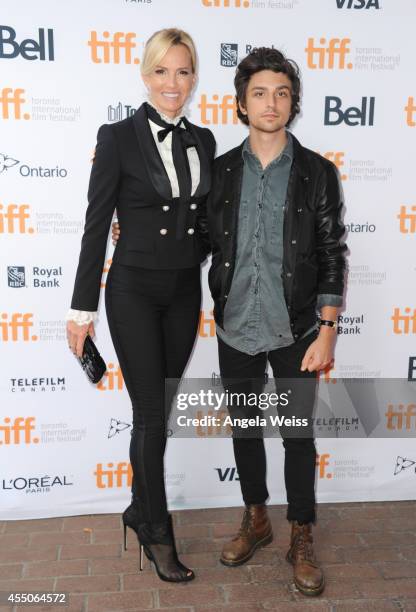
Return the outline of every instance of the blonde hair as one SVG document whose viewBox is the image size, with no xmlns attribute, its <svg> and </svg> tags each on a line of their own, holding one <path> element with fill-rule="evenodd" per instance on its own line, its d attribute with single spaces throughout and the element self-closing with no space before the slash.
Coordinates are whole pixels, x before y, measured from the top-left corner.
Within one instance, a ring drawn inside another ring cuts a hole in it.
<svg viewBox="0 0 416 612">
<path fill-rule="evenodd" d="M 197 56 L 194 42 L 190 35 L 182 30 L 175 28 L 167 28 L 156 32 L 150 37 L 146 44 L 141 64 L 141 75 L 149 75 L 155 67 L 165 55 L 171 47 L 181 44 L 185 45 L 189 51 L 191 58 L 192 72 L 195 73 L 197 68 Z"/>
</svg>

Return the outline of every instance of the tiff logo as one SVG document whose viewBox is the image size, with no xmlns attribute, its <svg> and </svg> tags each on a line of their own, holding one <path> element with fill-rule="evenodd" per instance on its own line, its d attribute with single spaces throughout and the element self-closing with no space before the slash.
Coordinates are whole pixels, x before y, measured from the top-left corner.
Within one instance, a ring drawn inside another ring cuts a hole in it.
<svg viewBox="0 0 416 612">
<path fill-rule="evenodd" d="M 102 380 L 96 385 L 97 389 L 101 391 L 105 391 L 122 390 L 124 385 L 124 381 L 121 370 L 119 365 L 116 369 L 113 363 L 109 363 L 105 374 Z"/>
<path fill-rule="evenodd" d="M 319 45 L 315 44 L 315 39 L 311 37 L 308 41 L 305 51 L 307 56 L 307 66 L 311 69 L 326 69 L 333 70 L 334 68 L 345 69 L 352 69 L 354 65 L 350 62 L 346 63 L 350 50 L 349 44 L 352 40 L 348 38 L 338 39 L 340 38 L 332 38 L 327 41 L 324 37 L 319 39 Z"/>
<path fill-rule="evenodd" d="M 215 325 L 215 321 L 213 317 L 213 312 L 211 309 L 210 313 L 211 317 L 205 317 L 205 313 L 202 309 L 200 312 L 198 335 L 203 338 L 212 337 L 216 335 Z"/>
<path fill-rule="evenodd" d="M 98 463 L 94 474 L 96 477 L 96 484 L 97 488 L 131 487 L 132 481 L 132 469 L 130 463 L 124 462 L 118 462 L 115 468 L 114 462 L 108 462 L 105 468 L 104 468 L 102 463 Z"/>
<path fill-rule="evenodd" d="M 409 97 L 407 103 L 407 105 L 403 108 L 406 112 L 406 121 L 407 125 L 411 127 L 415 127 L 416 126 L 416 122 L 414 118 L 414 116 L 416 112 L 416 105 L 413 97 Z"/>
<path fill-rule="evenodd" d="M 7 233 L 11 234 L 16 233 L 24 234 L 26 233 L 33 234 L 34 230 L 33 227 L 26 227 L 26 221 L 31 218 L 27 211 L 30 210 L 30 206 L 25 204 L 23 205 L 9 204 L 7 207 L 7 212 L 2 212 L 5 207 L 0 203 L 0 234 Z"/>
<path fill-rule="evenodd" d="M 401 314 L 401 309 L 397 307 L 394 309 L 394 313 L 391 318 L 393 322 L 393 334 L 410 334 L 408 333 L 416 334 L 416 309 L 412 309 L 407 306 L 404 310 L 405 314 Z"/>
<path fill-rule="evenodd" d="M 0 25 L 0 59 L 13 59 L 21 55 L 23 59 L 27 60 L 54 61 L 54 49 L 53 30 L 41 28 L 38 29 L 38 40 L 32 39 L 25 39 L 19 44 L 16 40 L 16 31 L 11 27 Z"/>
<path fill-rule="evenodd" d="M 362 97 L 361 102 L 361 107 L 352 107 L 346 108 L 344 112 L 341 107 L 342 105 L 342 99 L 336 96 L 325 96 L 324 125 L 333 126 L 339 125 L 344 122 L 348 126 L 367 126 L 374 126 L 375 97 Z"/>
<path fill-rule="evenodd" d="M 405 234 L 412 233 L 412 234 L 416 232 L 416 205 L 409 207 L 412 212 L 406 212 L 406 206 L 402 205 L 400 208 L 400 213 L 396 216 L 399 220 L 399 224 L 400 232 Z"/>
<path fill-rule="evenodd" d="M 39 443 L 39 437 L 33 437 L 32 434 L 35 430 L 35 417 L 17 417 L 12 421 L 10 417 L 5 417 L 3 421 L 4 425 L 0 425 L 0 445 L 18 445 L 23 443 L 26 444 L 35 444 Z"/>
<path fill-rule="evenodd" d="M 345 164 L 344 158 L 345 154 L 344 152 L 334 152 L 330 151 L 322 154 L 324 158 L 328 159 L 328 160 L 332 161 L 339 171 L 341 172 L 341 169 Z M 347 180 L 348 176 L 342 172 L 341 176 L 341 180 Z"/>
<path fill-rule="evenodd" d="M 390 430 L 408 430 L 413 429 L 416 425 L 416 404 L 409 404 L 406 406 L 403 404 L 398 404 L 396 409 L 393 404 L 389 404 L 385 415 L 387 418 L 386 428 Z M 412 425 L 412 420 L 415 419 L 415 425 Z"/>
<path fill-rule="evenodd" d="M 239 8 L 249 8 L 250 4 L 249 0 L 202 0 L 203 6 L 208 7 L 218 8 L 222 7 L 226 8 L 230 7 Z"/>
<path fill-rule="evenodd" d="M 109 31 L 104 31 L 102 35 L 103 40 L 99 40 L 97 31 L 91 31 L 90 35 L 90 39 L 87 43 L 91 50 L 91 62 L 108 64 L 112 63 L 117 64 L 123 63 L 128 64 L 139 64 L 139 58 L 133 58 L 132 52 L 137 46 L 135 40 L 137 35 L 133 32 L 115 32 L 112 36 Z"/>
<path fill-rule="evenodd" d="M 30 118 L 30 113 L 22 113 L 22 106 L 27 100 L 21 96 L 26 91 L 21 88 L 14 89 L 7 87 L 1 90 L 0 95 L 0 103 L 1 117 L 6 120 L 11 119 L 22 120 L 20 119 L 29 120 Z"/>
<path fill-rule="evenodd" d="M 0 316 L 0 341 L 6 342 L 11 341 L 15 342 L 20 340 L 27 341 L 38 341 L 38 336 L 34 335 L 30 337 L 29 332 L 33 325 L 33 320 L 32 322 L 33 314 L 31 313 L 13 313 L 10 321 L 8 313 L 2 313 Z"/>
<path fill-rule="evenodd" d="M 215 93 L 212 97 L 212 102 L 209 102 L 206 94 L 202 94 L 198 106 L 201 110 L 201 122 L 205 125 L 212 125 L 233 123 L 234 124 L 238 124 L 237 110 L 235 97 L 232 95 L 224 95 L 220 101 L 220 96 Z"/>
<path fill-rule="evenodd" d="M 318 474 L 319 478 L 324 478 L 331 479 L 332 477 L 332 473 L 328 472 L 326 468 L 330 465 L 329 461 L 330 455 L 329 453 L 325 453 L 323 454 L 317 454 L 316 459 L 316 465 L 318 468 Z"/>
<path fill-rule="evenodd" d="M 108 108 L 108 122 L 120 121 L 133 115 L 137 109 L 129 105 L 123 105 L 120 101 L 117 106 L 113 106 L 109 105 Z"/>
</svg>

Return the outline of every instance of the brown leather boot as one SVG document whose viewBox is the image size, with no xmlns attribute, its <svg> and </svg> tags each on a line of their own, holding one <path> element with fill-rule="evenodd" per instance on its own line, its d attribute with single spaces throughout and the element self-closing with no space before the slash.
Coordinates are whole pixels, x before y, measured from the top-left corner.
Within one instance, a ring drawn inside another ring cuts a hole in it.
<svg viewBox="0 0 416 612">
<path fill-rule="evenodd" d="M 304 595 L 313 596 L 319 595 L 323 592 L 325 584 L 322 569 L 318 566 L 313 549 L 313 539 L 311 529 L 311 524 L 299 525 L 296 521 L 292 521 L 291 541 L 290 548 L 285 559 L 294 566 L 294 582 L 296 586 Z"/>
<path fill-rule="evenodd" d="M 236 536 L 224 546 L 220 560 L 224 565 L 231 566 L 238 566 L 243 564 L 249 560 L 253 555 L 257 548 L 267 545 L 272 541 L 273 537 L 272 529 L 265 504 L 254 504 L 246 506 L 240 528 Z"/>
</svg>

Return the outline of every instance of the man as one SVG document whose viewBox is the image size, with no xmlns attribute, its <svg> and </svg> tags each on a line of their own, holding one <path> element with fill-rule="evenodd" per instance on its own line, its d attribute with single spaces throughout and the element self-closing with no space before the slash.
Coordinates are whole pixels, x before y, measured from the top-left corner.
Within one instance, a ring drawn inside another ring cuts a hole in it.
<svg viewBox="0 0 416 612">
<path fill-rule="evenodd" d="M 342 200 L 337 171 L 332 163 L 304 147 L 286 129 L 299 112 L 300 79 L 297 66 L 276 49 L 257 48 L 238 65 L 235 81 L 238 116 L 249 128 L 249 136 L 243 143 L 215 160 L 212 185 L 207 205 L 208 230 L 212 248 L 212 264 L 209 273 L 209 283 L 214 302 L 214 313 L 217 329 L 220 370 L 223 380 L 243 381 L 237 391 L 253 389 L 244 380 L 262 379 L 269 361 L 275 378 L 302 379 L 289 409 L 294 416 L 312 417 L 317 371 L 331 364 L 333 357 L 338 309 L 342 304 L 346 246 L 342 240 L 344 229 L 341 219 Z M 313 437 L 287 435 L 281 430 L 285 452 L 284 474 L 288 501 L 287 517 L 291 524 L 291 540 L 287 559 L 294 567 L 294 583 L 304 595 L 318 595 L 324 590 L 324 575 L 314 556 L 311 526 L 315 519 L 315 496 L 314 492 L 316 453 Z M 257 548 L 271 542 L 272 530 L 265 504 L 267 498 L 265 449 L 262 437 L 242 436 L 233 431 L 234 452 L 243 496 L 246 507 L 239 533 L 222 549 L 221 562 L 229 566 L 241 565 L 250 559 Z M 316 312 L 320 309 L 319 334 Z"/>
<path fill-rule="evenodd" d="M 275 49 L 259 48 L 252 51 L 238 66 L 235 81 L 238 116 L 249 128 L 249 136 L 241 145 L 217 158 L 214 163 L 212 187 L 207 204 L 207 229 L 212 250 L 212 264 L 209 273 L 209 284 L 213 299 L 218 341 L 220 372 L 225 385 L 233 391 L 260 391 L 268 361 L 279 388 L 279 379 L 299 380 L 288 409 L 294 416 L 311 417 L 314 403 L 317 371 L 332 363 L 338 310 L 342 303 L 346 246 L 343 242 L 344 226 L 341 220 L 342 198 L 337 170 L 332 163 L 304 147 L 286 129 L 300 111 L 300 81 L 297 65 Z M 281 428 L 285 453 L 284 475 L 288 501 L 287 517 L 291 524 L 291 536 L 287 559 L 293 566 L 295 584 L 304 595 L 319 595 L 324 590 L 324 577 L 313 552 L 312 524 L 315 520 L 315 484 L 316 451 L 312 435 L 293 435 L 293 428 Z M 245 508 L 241 526 L 236 536 L 224 546 L 220 560 L 226 566 L 238 566 L 248 561 L 259 547 L 271 542 L 273 534 L 265 503 L 268 498 L 264 441 L 261 436 L 243 435 L 234 428 L 233 445 Z M 119 238 L 116 225 L 112 239 Z M 321 316 L 317 324 L 317 308 Z"/>
</svg>

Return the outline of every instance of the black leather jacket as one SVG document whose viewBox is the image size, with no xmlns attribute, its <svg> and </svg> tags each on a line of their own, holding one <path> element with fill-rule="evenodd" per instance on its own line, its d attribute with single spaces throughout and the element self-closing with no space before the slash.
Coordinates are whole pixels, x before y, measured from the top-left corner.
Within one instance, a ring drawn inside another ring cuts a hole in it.
<svg viewBox="0 0 416 612">
<path fill-rule="evenodd" d="M 341 219 L 342 195 L 338 172 L 334 164 L 316 153 L 304 148 L 294 136 L 294 159 L 290 174 L 285 206 L 283 233 L 283 256 L 282 275 L 285 299 L 290 318 L 292 332 L 296 340 L 316 322 L 316 302 L 318 294 L 343 295 L 346 245 L 343 240 L 345 228 Z M 243 170 L 242 145 L 215 159 L 213 167 L 212 186 L 207 202 L 207 227 L 212 253 L 212 263 L 209 273 L 209 284 L 214 302 L 214 316 L 217 324 L 222 327 L 224 309 L 233 278 L 236 250 L 237 225 Z"/>
</svg>

